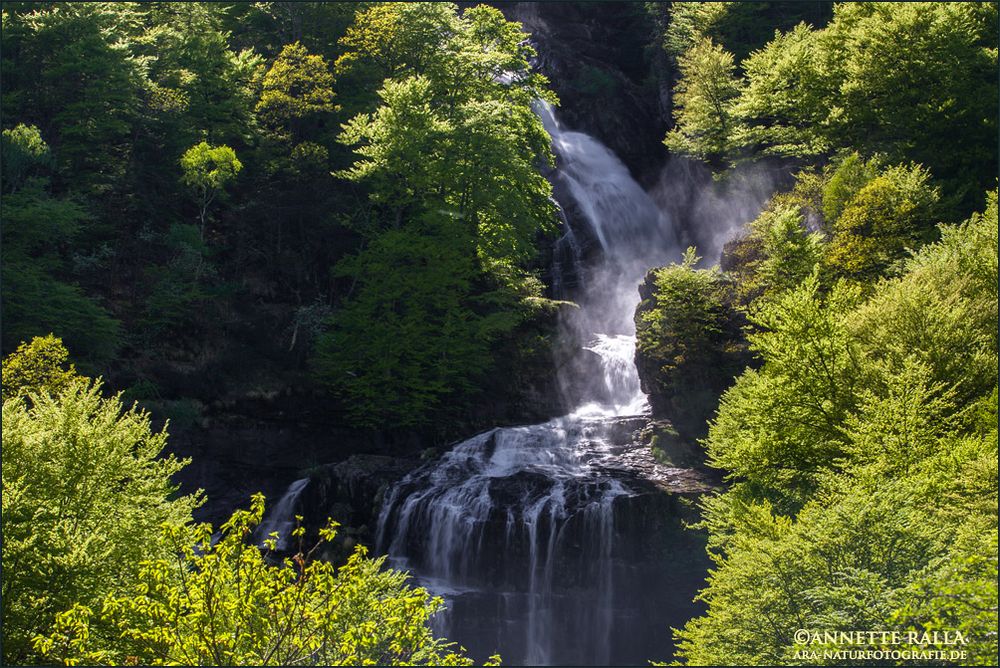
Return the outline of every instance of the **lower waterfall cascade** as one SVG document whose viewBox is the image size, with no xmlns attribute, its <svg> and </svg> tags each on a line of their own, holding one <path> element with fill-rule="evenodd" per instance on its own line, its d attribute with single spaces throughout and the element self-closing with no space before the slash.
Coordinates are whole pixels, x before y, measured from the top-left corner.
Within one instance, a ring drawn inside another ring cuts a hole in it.
<svg viewBox="0 0 1000 668">
<path fill-rule="evenodd" d="M 672 225 L 610 150 L 588 135 L 563 129 L 550 106 L 537 108 L 552 138 L 558 166 L 553 177 L 557 198 L 570 196 L 589 233 L 601 245 L 598 258 L 582 269 L 574 230 L 569 226 L 556 251 L 553 285 L 563 290 L 562 271 L 574 271 L 579 309 L 563 323 L 562 336 L 571 338 L 581 355 L 594 355 L 603 374 L 559 379 L 581 399 L 570 414 L 536 425 L 492 429 L 456 445 L 442 457 L 410 473 L 388 492 L 378 521 L 377 548 L 393 567 L 409 571 L 416 583 L 445 598 L 448 609 L 435 617 L 436 632 L 466 647 L 478 661 L 498 651 L 506 664 L 540 665 L 645 663 L 648 659 L 668 658 L 672 648 L 670 626 L 679 626 L 693 611 L 691 600 L 704 573 L 704 553 L 691 557 L 701 574 L 685 576 L 669 556 L 677 552 L 699 553 L 701 546 L 675 521 L 671 529 L 663 489 L 700 489 L 695 471 L 662 467 L 653 460 L 648 448 L 636 445 L 634 433 L 648 422 L 648 407 L 634 363 L 635 338 L 632 317 L 639 300 L 637 285 L 649 268 L 678 260 L 679 251 Z M 656 471 L 657 490 L 634 471 Z"/>
</svg>

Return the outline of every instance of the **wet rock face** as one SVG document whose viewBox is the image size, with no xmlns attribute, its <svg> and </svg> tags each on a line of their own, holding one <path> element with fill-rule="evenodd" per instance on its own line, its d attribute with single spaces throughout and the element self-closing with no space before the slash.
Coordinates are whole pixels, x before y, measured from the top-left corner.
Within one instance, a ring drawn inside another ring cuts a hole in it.
<svg viewBox="0 0 1000 668">
<path fill-rule="evenodd" d="M 651 420 L 638 434 L 638 440 L 648 447 L 648 452 L 658 465 L 667 469 L 676 469 L 683 470 L 691 468 L 698 469 L 699 473 L 704 471 L 705 461 L 705 454 L 701 446 L 694 442 L 681 437 L 671 423 L 665 420 Z"/>
</svg>

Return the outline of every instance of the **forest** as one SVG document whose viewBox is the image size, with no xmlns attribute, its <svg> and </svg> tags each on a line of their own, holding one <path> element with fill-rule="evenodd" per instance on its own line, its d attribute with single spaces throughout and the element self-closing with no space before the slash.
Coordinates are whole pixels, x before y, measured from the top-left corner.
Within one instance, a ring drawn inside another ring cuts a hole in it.
<svg viewBox="0 0 1000 668">
<path fill-rule="evenodd" d="M 463 612 L 426 580 L 410 577 L 380 535 L 407 514 L 406 490 L 474 445 L 493 466 L 519 426 L 558 420 L 560 439 L 581 424 L 616 447 L 620 426 L 659 468 L 708 483 L 656 494 L 594 478 L 613 524 L 605 538 L 583 535 L 597 505 L 574 509 L 553 490 L 529 507 L 502 506 L 531 535 L 530 565 L 543 573 L 540 508 L 566 525 L 566 542 L 600 546 L 597 564 L 624 562 L 629 531 L 655 533 L 651 519 L 620 520 L 632 498 L 685 498 L 672 521 L 700 542 L 697 557 L 655 556 L 662 572 L 687 559 L 695 598 L 661 621 L 651 660 L 686 665 L 996 665 L 998 550 L 998 5 L 994 2 L 851 3 L 3 2 L 0 59 L 2 134 L 2 656 L 4 665 L 316 665 L 633 664 L 632 654 L 561 655 L 513 646 L 442 634 L 438 621 Z M 649 205 L 578 185 L 599 140 Z M 942 633 L 920 644 L 799 642 L 801 630 Z M 297 477 L 312 481 L 282 535 L 258 536 L 283 489 Z M 661 247 L 627 226 L 649 208 L 674 236 Z M 767 188 L 746 207 L 700 209 L 760 182 Z M 600 368 L 634 332 L 618 377 Z M 638 428 L 626 407 L 629 391 L 648 403 Z M 534 478 L 518 468 L 517 489 L 527 500 Z M 433 547 L 443 525 L 415 525 Z M 506 542 L 510 569 L 530 551 Z M 618 202 L 624 223 L 592 203 Z M 554 634 L 528 602 L 528 623 Z M 618 280 L 629 296 L 594 291 Z"/>
</svg>

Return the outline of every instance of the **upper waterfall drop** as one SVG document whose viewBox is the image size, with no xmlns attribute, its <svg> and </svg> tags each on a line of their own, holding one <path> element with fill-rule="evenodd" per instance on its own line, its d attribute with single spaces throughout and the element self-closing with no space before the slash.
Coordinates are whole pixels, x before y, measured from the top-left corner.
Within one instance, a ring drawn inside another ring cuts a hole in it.
<svg viewBox="0 0 1000 668">
<path fill-rule="evenodd" d="M 625 165 L 613 152 L 596 139 L 584 133 L 564 129 L 550 104 L 541 100 L 536 103 L 536 110 L 552 140 L 552 146 L 558 160 L 556 178 L 566 184 L 573 199 L 583 214 L 590 229 L 597 238 L 605 257 L 603 262 L 616 265 L 637 280 L 642 277 L 633 275 L 663 260 L 662 253 L 677 246 L 677 237 L 670 222 L 654 201 L 634 179 Z"/>
<path fill-rule="evenodd" d="M 411 571 L 419 583 L 446 597 L 452 610 L 437 620 L 438 632 L 485 656 L 500 650 L 506 662 L 539 665 L 633 663 L 647 650 L 653 657 L 665 632 L 652 626 L 638 593 L 655 585 L 663 576 L 639 568 L 641 536 L 627 536 L 619 529 L 618 508 L 639 493 L 640 482 L 622 460 L 646 458 L 644 467 L 655 467 L 649 452 L 637 453 L 631 436 L 647 419 L 648 405 L 634 363 L 635 337 L 633 314 L 639 299 L 637 288 L 647 269 L 679 257 L 673 226 L 610 149 L 584 133 L 564 130 L 551 107 L 541 101 L 536 108 L 551 136 L 558 163 L 553 179 L 558 199 L 574 204 L 575 220 L 563 219 L 567 229 L 553 264 L 553 284 L 581 306 L 564 319 L 559 335 L 583 355 L 595 356 L 601 373 L 560 379 L 566 385 L 586 386 L 575 411 L 542 424 L 489 430 L 455 446 L 442 457 L 409 474 L 389 491 L 378 521 L 378 549 L 387 553 L 392 566 Z M 581 234 L 597 240 L 599 251 L 585 267 L 578 256 Z M 559 273 L 566 270 L 574 271 L 572 287 Z"/>
</svg>

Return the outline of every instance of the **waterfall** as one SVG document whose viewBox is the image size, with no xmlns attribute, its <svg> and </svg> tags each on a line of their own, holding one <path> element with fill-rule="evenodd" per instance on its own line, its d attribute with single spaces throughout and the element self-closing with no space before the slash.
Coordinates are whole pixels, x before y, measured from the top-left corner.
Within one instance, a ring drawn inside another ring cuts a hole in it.
<svg viewBox="0 0 1000 668">
<path fill-rule="evenodd" d="M 264 516 L 261 523 L 254 532 L 254 539 L 261 544 L 275 531 L 278 535 L 275 549 L 282 552 L 287 551 L 292 547 L 291 538 L 292 531 L 296 528 L 295 511 L 297 507 L 299 498 L 309 482 L 309 477 L 293 481 L 279 500 Z"/>
<path fill-rule="evenodd" d="M 673 226 L 610 150 L 588 135 L 563 129 L 550 106 L 541 103 L 537 110 L 551 136 L 558 166 L 553 179 L 558 200 L 574 207 L 576 229 L 564 219 L 565 232 L 554 252 L 553 285 L 557 298 L 572 297 L 581 307 L 563 323 L 562 333 L 582 355 L 595 355 L 603 374 L 561 379 L 587 397 L 571 414 L 537 425 L 491 429 L 455 446 L 441 458 L 409 474 L 389 492 L 379 517 L 377 543 L 394 567 L 409 570 L 419 583 L 447 599 L 450 610 L 437 621 L 439 632 L 484 656 L 499 650 L 508 664 L 602 664 L 641 661 L 643 648 L 658 647 L 670 630 L 658 627 L 639 610 L 641 594 L 653 595 L 657 575 L 636 568 L 632 544 L 618 529 L 616 508 L 638 493 L 622 470 L 621 459 L 648 408 L 634 364 L 635 335 L 633 313 L 639 299 L 637 286 L 647 269 L 679 257 Z M 596 259 L 582 266 L 579 234 L 586 234 L 600 246 Z"/>
</svg>

